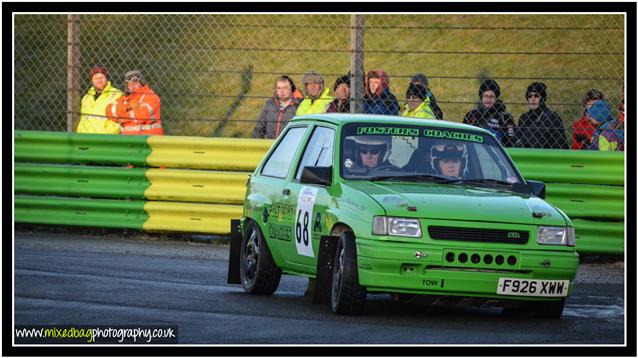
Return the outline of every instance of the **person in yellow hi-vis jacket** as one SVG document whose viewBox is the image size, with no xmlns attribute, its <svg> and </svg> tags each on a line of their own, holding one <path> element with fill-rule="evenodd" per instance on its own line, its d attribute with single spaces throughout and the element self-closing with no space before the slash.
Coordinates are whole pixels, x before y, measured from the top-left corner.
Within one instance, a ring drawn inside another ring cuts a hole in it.
<svg viewBox="0 0 638 358">
<path fill-rule="evenodd" d="M 92 82 L 92 86 L 86 95 L 82 97 L 80 119 L 76 131 L 78 133 L 115 134 L 120 134 L 120 125 L 117 123 L 108 119 L 106 115 L 106 109 L 107 105 L 114 102 L 123 95 L 123 92 L 112 86 L 109 80 L 109 74 L 105 67 L 101 66 L 96 66 L 91 69 L 89 75 Z"/>
<path fill-rule="evenodd" d="M 429 119 L 437 119 L 433 111 L 430 106 L 430 100 L 427 96 L 427 89 L 420 84 L 410 83 L 406 92 L 406 104 L 402 113 L 401 116 Z"/>
<path fill-rule="evenodd" d="M 304 86 L 305 98 L 299 105 L 295 114 L 298 115 L 324 113 L 326 112 L 327 108 L 334 98 L 328 95 L 330 88 L 325 88 L 323 76 L 319 73 L 314 71 L 311 71 L 303 76 L 302 82 Z"/>
</svg>

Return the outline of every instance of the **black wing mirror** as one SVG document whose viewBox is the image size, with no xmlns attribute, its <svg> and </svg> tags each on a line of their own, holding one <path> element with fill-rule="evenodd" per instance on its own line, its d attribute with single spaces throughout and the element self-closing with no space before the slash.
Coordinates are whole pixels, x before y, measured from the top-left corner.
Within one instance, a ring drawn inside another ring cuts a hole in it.
<svg viewBox="0 0 638 358">
<path fill-rule="evenodd" d="M 542 199 L 545 199 L 546 193 L 546 186 L 544 182 L 531 180 L 526 180 L 526 182 L 530 185 L 532 194 Z"/>
<path fill-rule="evenodd" d="M 306 166 L 303 170 L 300 182 L 306 184 L 317 184 L 325 186 L 329 186 L 331 184 L 332 170 L 332 166 L 326 167 L 318 167 Z"/>
</svg>

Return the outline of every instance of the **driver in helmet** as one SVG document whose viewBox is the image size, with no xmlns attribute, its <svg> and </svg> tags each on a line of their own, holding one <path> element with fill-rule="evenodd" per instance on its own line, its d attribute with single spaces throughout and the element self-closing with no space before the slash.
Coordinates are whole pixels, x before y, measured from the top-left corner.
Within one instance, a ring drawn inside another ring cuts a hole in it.
<svg viewBox="0 0 638 358">
<path fill-rule="evenodd" d="M 384 170 L 400 170 L 399 168 L 391 164 L 388 160 L 391 150 L 391 136 L 373 135 L 375 136 L 355 136 L 354 139 L 355 148 L 354 153 L 354 162 L 348 159 L 344 165 L 353 173 L 358 168 L 363 168 L 366 172 L 378 168 Z"/>
<path fill-rule="evenodd" d="M 431 165 L 433 169 L 437 174 L 457 178 L 461 178 L 466 171 L 467 159 L 467 151 L 464 144 L 458 145 L 450 143 L 443 144 L 439 144 L 432 146 L 430 153 L 431 155 Z"/>
</svg>

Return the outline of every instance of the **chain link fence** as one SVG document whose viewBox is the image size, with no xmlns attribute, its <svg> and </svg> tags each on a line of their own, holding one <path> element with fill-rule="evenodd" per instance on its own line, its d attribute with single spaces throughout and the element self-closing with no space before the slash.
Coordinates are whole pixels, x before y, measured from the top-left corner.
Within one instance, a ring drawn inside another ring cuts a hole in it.
<svg viewBox="0 0 638 358">
<path fill-rule="evenodd" d="M 336 79 L 354 69 L 383 69 L 389 76 L 389 87 L 402 109 L 406 102 L 406 91 L 413 75 L 420 73 L 427 75 L 430 87 L 444 115 L 444 120 L 462 122 L 468 112 L 480 104 L 479 87 L 483 79 L 492 78 L 500 85 L 500 98 L 516 125 L 524 125 L 519 118 L 529 110 L 525 92 L 532 81 L 546 84 L 547 105 L 562 119 L 567 145 L 572 146 L 573 125 L 584 114 L 583 97 L 591 88 L 601 91 L 612 106 L 612 115 L 617 119 L 624 83 L 624 14 L 550 15 L 545 14 L 511 15 L 361 15 L 362 27 L 355 26 L 351 15 L 306 14 L 254 15 L 154 15 L 39 15 L 19 14 L 14 16 L 15 94 L 15 129 L 64 131 L 75 128 L 80 110 L 79 99 L 92 87 L 88 74 L 93 65 L 104 65 L 110 72 L 113 86 L 124 90 L 123 74 L 132 69 L 142 70 L 152 89 L 161 97 L 162 119 L 165 135 L 250 137 L 265 101 L 273 96 L 275 79 L 283 74 L 289 75 L 301 90 L 301 77 L 310 70 L 321 72 L 331 93 Z M 560 141 L 560 133 L 560 122 L 531 118 L 537 125 L 559 130 L 531 133 L 533 147 Z M 362 46 L 364 52 L 355 52 L 357 45 Z M 358 99 L 364 91 L 356 90 Z"/>
</svg>

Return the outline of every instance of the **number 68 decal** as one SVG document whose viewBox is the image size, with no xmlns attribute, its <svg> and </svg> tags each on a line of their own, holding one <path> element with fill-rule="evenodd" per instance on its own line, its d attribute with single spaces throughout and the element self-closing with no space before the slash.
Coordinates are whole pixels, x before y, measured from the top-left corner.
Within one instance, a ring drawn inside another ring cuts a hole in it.
<svg viewBox="0 0 638 358">
<path fill-rule="evenodd" d="M 318 188 L 304 186 L 301 190 L 297 204 L 295 226 L 295 241 L 296 249 L 298 254 L 304 256 L 314 257 L 314 254 L 312 246 L 312 229 L 310 220 L 313 216 L 313 210 Z"/>
</svg>

